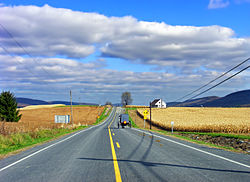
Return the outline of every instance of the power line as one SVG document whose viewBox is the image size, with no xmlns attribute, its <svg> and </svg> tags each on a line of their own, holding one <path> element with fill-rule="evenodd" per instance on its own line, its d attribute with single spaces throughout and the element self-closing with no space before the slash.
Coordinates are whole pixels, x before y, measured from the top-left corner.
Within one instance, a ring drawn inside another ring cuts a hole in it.
<svg viewBox="0 0 250 182">
<path fill-rule="evenodd" d="M 250 58 L 248 58 L 229 70 L 218 77 L 214 79 L 206 84 L 193 91 L 182 97 L 174 101 L 175 102 L 176 102 L 182 99 L 187 97 L 188 96 L 189 96 L 205 87 L 212 83 L 220 78 L 224 76 L 233 70 L 237 68 L 243 64 L 250 60 Z"/>
<path fill-rule="evenodd" d="M 1 43 L 0 46 L 4 51 L 5 52 L 14 58 L 16 58 L 16 56 L 13 56 Z M 24 68 L 30 72 L 31 74 L 36 75 L 33 71 L 25 66 Z M 23 65 L 23 63 L 17 59 L 14 59 L 18 61 L 16 61 L 19 65 Z"/>
<path fill-rule="evenodd" d="M 7 33 L 14 41 L 22 50 L 23 48 L 24 53 L 30 57 L 31 58 L 33 59 L 30 60 L 32 60 L 41 66 L 41 68 L 46 74 L 52 76 L 50 77 L 54 77 L 46 70 L 45 70 L 41 64 L 33 58 L 32 57 L 31 54 L 17 41 L 14 37 L 10 31 L 8 31 L 0 22 L 0 25 L 5 32 L 7 32 Z M 2 48 L 4 47 L 2 46 L 1 46 Z"/>
<path fill-rule="evenodd" d="M 248 69 L 249 67 L 250 69 L 250 66 L 248 66 L 243 69 L 234 74 L 226 79 L 213 86 L 198 94 L 194 96 L 187 100 L 190 100 L 200 95 L 201 95 L 206 92 L 214 88 L 227 81 L 240 73 Z"/>
</svg>

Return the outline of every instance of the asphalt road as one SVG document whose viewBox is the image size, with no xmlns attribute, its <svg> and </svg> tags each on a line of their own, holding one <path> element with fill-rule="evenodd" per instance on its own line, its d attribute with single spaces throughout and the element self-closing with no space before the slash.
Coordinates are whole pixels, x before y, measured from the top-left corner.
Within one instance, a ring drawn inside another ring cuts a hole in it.
<svg viewBox="0 0 250 182">
<path fill-rule="evenodd" d="M 250 181 L 250 156 L 246 154 L 240 154 L 212 148 L 187 142 L 169 137 L 140 130 L 127 128 L 121 129 L 117 129 L 118 116 L 121 111 L 119 108 L 112 112 L 109 119 L 105 122 L 101 124 L 64 137 L 60 139 L 38 146 L 0 161 L 0 182 L 19 181 L 47 181 L 68 181 L 102 181 L 189 181 L 228 181 L 242 181 Z"/>
</svg>

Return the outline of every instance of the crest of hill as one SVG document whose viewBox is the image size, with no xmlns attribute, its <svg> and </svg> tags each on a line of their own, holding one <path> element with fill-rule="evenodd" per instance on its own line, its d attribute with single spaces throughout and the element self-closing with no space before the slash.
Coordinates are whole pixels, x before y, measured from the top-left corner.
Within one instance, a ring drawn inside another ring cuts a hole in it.
<svg viewBox="0 0 250 182">
<path fill-rule="evenodd" d="M 205 103 L 204 106 L 207 107 L 249 107 L 250 105 L 250 90 L 243 90 L 245 91 L 240 91 L 232 93 L 221 98 L 210 102 Z"/>
<path fill-rule="evenodd" d="M 168 103 L 168 106 L 185 107 L 202 107 L 200 106 L 207 107 L 250 107 L 250 90 L 242 90 L 244 91 L 240 91 L 232 93 L 223 97 L 219 97 L 215 96 L 206 97 L 190 100 L 189 100 L 182 102 L 176 102 Z"/>
</svg>

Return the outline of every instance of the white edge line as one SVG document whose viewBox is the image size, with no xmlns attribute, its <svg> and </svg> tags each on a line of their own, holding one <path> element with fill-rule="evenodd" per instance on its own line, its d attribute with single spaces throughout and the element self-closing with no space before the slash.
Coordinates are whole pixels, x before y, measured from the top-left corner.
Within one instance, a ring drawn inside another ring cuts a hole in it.
<svg viewBox="0 0 250 182">
<path fill-rule="evenodd" d="M 48 146 L 33 153 L 19 160 L 4 167 L 0 169 L 0 172 L 4 170 L 21 162 L 41 152 L 52 147 L 69 139 L 83 132 L 87 131 L 96 127 L 102 125 L 109 119 L 110 119 L 112 113 L 110 113 L 109 117 L 103 122 L 99 124 L 86 129 L 84 129 L 66 138 L 55 143 Z"/>
<path fill-rule="evenodd" d="M 220 156 L 209 152 L 204 151 L 188 145 L 180 143 L 170 139 L 165 138 L 155 134 L 150 133 L 146 131 L 133 128 L 131 129 L 136 130 L 137 130 L 137 131 L 146 133 L 150 135 L 155 136 L 157 137 L 168 141 L 179 145 L 184 146 L 191 149 L 207 154 L 221 159 L 228 161 L 232 163 L 234 163 L 245 167 L 250 168 L 250 166 L 236 161 Z"/>
</svg>

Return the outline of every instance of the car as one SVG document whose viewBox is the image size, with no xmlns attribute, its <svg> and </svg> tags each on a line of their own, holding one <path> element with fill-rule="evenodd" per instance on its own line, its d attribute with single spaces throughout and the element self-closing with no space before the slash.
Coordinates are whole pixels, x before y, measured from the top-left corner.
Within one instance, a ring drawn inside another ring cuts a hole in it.
<svg viewBox="0 0 250 182">
<path fill-rule="evenodd" d="M 123 128 L 128 125 L 131 129 L 131 122 L 129 120 L 129 115 L 127 114 L 121 114 L 119 117 L 118 125 L 118 129 L 121 125 L 122 127 Z"/>
</svg>

